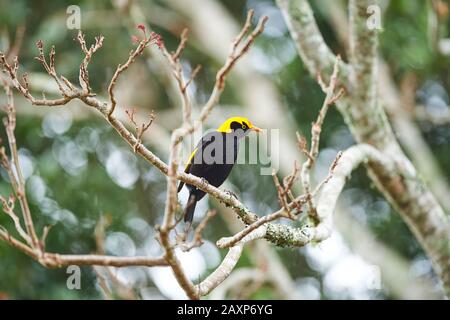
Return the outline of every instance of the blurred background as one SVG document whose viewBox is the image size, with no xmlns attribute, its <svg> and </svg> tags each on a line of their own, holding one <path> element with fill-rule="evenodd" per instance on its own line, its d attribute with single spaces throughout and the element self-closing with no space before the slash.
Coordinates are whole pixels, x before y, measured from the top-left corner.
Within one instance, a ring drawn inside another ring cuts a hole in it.
<svg viewBox="0 0 450 320">
<path fill-rule="evenodd" d="M 90 43 L 99 33 L 105 36 L 104 44 L 89 66 L 92 90 L 105 99 L 108 85 L 116 66 L 126 60 L 133 45 L 130 36 L 139 34 L 136 25 L 142 22 L 161 35 L 170 51 L 176 49 L 179 33 L 188 26 L 191 38 L 181 60 L 187 73 L 201 62 L 203 68 L 190 89 L 195 115 L 207 99 L 215 81 L 215 74 L 227 55 L 230 41 L 244 23 L 247 10 L 253 7 L 256 19 L 263 15 L 269 15 L 267 27 L 248 54 L 231 73 L 222 99 L 207 121 L 207 128 L 217 127 L 227 116 L 238 115 L 249 117 L 258 127 L 280 129 L 280 177 L 292 171 L 293 159 L 302 159 L 295 140 L 296 129 L 309 138 L 310 126 L 321 106 L 324 95 L 301 61 L 279 10 L 272 0 L 67 1 L 0 0 L 0 49 L 5 52 L 15 44 L 22 72 L 29 72 L 32 91 L 56 97 L 57 89 L 36 60 L 36 40 L 43 39 L 47 53 L 52 43 L 56 48 L 56 66 L 59 73 L 76 82 L 82 54 L 75 40 L 76 31 L 66 28 L 67 7 L 77 4 L 81 10 L 81 27 Z M 137 157 L 97 113 L 75 101 L 62 108 L 33 107 L 16 94 L 18 118 L 16 134 L 30 203 L 37 230 L 53 224 L 47 242 L 47 251 L 78 254 L 96 252 L 94 227 L 102 216 L 111 221 L 106 230 L 105 245 L 108 254 L 124 256 L 143 255 L 157 256 L 162 252 L 155 238 L 155 225 L 162 221 L 167 180 L 159 171 Z M 441 289 L 429 261 L 406 225 L 371 183 L 363 167 L 354 172 L 341 196 L 335 219 L 336 230 L 330 239 L 298 249 L 278 248 L 262 240 L 247 246 L 234 272 L 241 275 L 230 285 L 213 291 L 210 298 L 291 299 L 371 299 L 442 298 Z M 449 100 L 450 64 L 449 5 L 446 1 L 397 0 L 380 2 L 383 12 L 380 40 L 380 93 L 397 136 L 414 163 L 445 208 L 449 209 L 448 188 L 450 173 L 450 119 Z M 181 123 L 181 107 L 159 50 L 154 48 L 147 51 L 119 80 L 116 91 L 120 107 L 115 113 L 126 121 L 125 108 L 135 107 L 142 118 L 154 109 L 157 119 L 143 139 L 145 144 L 166 161 L 170 131 Z M 17 250 L 0 241 L 0 299 L 101 299 L 105 296 L 98 282 L 105 270 L 82 267 L 81 290 L 68 290 L 66 269 L 46 269 Z M 216 249 L 215 241 L 241 229 L 242 225 L 228 209 L 214 201 L 204 199 L 195 213 L 198 220 L 211 207 L 220 212 L 204 232 L 205 244 L 179 256 L 192 280 L 202 279 L 216 268 L 227 251 Z M 135 267 L 109 270 L 108 284 L 115 298 L 172 299 L 185 297 L 168 268 Z M 260 164 L 240 164 L 235 167 L 225 188 L 233 190 L 248 207 L 262 216 L 280 208 L 271 176 L 260 175 Z M 311 2 L 319 27 L 332 50 L 347 60 L 346 1 L 321 0 Z M 326 118 L 321 140 L 321 150 L 315 170 L 316 180 L 324 177 L 337 152 L 351 146 L 354 141 L 340 114 L 332 107 Z M 0 194 L 11 193 L 5 172 L 1 171 Z M 0 224 L 12 231 L 11 219 L 2 214 Z M 3 126 L 0 135 L 6 141 Z M 5 101 L 2 91 L 0 103 Z"/>
</svg>

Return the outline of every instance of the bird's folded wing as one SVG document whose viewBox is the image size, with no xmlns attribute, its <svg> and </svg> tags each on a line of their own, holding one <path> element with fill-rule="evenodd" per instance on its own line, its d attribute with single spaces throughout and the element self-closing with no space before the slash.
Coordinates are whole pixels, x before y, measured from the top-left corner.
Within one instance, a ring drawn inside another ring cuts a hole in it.
<svg viewBox="0 0 450 320">
<path fill-rule="evenodd" d="M 215 141 L 217 137 L 218 133 L 219 132 L 213 131 L 215 132 L 211 132 L 204 135 L 197 145 L 197 146 L 191 154 L 189 158 L 188 159 L 187 164 L 184 171 L 185 173 L 189 173 L 192 165 L 194 161 L 194 157 L 198 151 L 202 152 L 206 146 Z M 178 191 L 179 193 L 184 185 L 184 182 L 181 181 L 178 187 L 177 193 Z"/>
<path fill-rule="evenodd" d="M 185 173 L 189 173 L 189 171 L 192 165 L 193 159 L 198 149 L 199 148 L 195 148 L 193 152 L 191 154 L 187 162 L 187 164 L 184 171 Z M 184 186 L 184 182 L 180 181 L 177 192 L 180 192 L 183 186 Z"/>
</svg>

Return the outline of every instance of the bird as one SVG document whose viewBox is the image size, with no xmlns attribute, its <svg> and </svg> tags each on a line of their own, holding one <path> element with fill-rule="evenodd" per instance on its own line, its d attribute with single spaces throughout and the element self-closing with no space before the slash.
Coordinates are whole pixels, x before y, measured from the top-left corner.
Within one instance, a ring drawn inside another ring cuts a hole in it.
<svg viewBox="0 0 450 320">
<path fill-rule="evenodd" d="M 215 130 L 204 135 L 200 140 L 188 159 L 184 172 L 194 175 L 201 178 L 213 186 L 218 187 L 227 179 L 236 161 L 239 148 L 239 140 L 243 138 L 251 132 L 256 132 L 258 133 L 264 130 L 253 125 L 251 121 L 244 117 L 230 117 Z M 192 223 L 197 202 L 205 196 L 205 192 L 193 185 L 185 184 L 189 191 L 189 197 L 184 212 L 185 231 L 187 233 Z M 178 188 L 178 193 L 183 189 L 184 182 L 180 181 Z"/>
</svg>

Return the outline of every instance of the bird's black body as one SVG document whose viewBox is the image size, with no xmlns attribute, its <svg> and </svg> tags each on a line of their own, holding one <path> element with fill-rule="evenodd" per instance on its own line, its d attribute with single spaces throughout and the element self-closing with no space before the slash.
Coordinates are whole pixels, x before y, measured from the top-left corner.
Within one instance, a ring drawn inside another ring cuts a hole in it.
<svg viewBox="0 0 450 320">
<path fill-rule="evenodd" d="M 215 131 L 205 135 L 198 144 L 192 155 L 186 168 L 185 172 L 189 173 L 204 179 L 213 186 L 218 187 L 227 179 L 237 159 L 239 143 L 239 139 L 246 134 L 238 134 L 234 131 L 228 133 L 224 132 Z M 189 192 L 189 198 L 186 206 L 184 220 L 190 224 L 192 221 L 196 203 L 205 196 L 205 192 L 192 185 L 187 185 Z M 178 193 L 183 186 L 183 182 L 179 184 Z"/>
<path fill-rule="evenodd" d="M 260 128 L 253 126 L 251 122 L 246 118 L 240 117 L 233 117 L 228 119 L 215 131 L 204 135 L 192 153 L 185 170 L 185 172 L 204 179 L 213 186 L 218 187 L 227 179 L 237 159 L 239 144 L 239 140 L 247 135 L 250 131 L 261 132 Z M 184 213 L 184 220 L 186 224 L 187 231 L 193 219 L 196 203 L 205 196 L 205 192 L 192 185 L 187 185 L 189 192 L 189 198 Z M 182 188 L 184 184 L 182 181 L 178 188 L 178 193 Z"/>
</svg>

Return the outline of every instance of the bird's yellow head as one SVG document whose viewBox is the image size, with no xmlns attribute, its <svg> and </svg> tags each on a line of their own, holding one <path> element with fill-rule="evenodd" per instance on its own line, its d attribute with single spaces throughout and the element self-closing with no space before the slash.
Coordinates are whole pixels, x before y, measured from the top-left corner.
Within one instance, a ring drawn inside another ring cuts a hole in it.
<svg viewBox="0 0 450 320">
<path fill-rule="evenodd" d="M 249 130 L 257 132 L 261 132 L 263 130 L 253 125 L 247 118 L 243 117 L 232 117 L 228 119 L 216 130 L 220 132 L 230 133 L 237 130 L 243 130 L 244 132 L 248 132 Z"/>
</svg>

